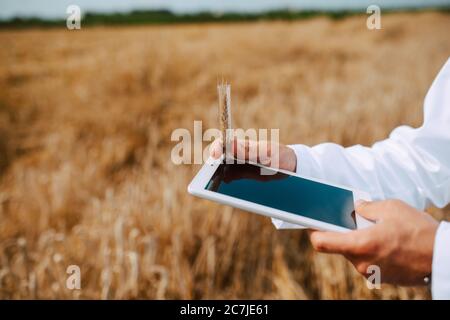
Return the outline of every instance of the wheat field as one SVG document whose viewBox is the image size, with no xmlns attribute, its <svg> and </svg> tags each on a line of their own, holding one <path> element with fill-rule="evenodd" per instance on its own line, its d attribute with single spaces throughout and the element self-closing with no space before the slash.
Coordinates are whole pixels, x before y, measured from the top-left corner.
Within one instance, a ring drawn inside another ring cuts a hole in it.
<svg viewBox="0 0 450 320">
<path fill-rule="evenodd" d="M 170 140 L 171 132 L 178 127 L 193 130 L 193 120 L 202 120 L 204 129 L 218 126 L 216 80 L 222 76 L 232 84 L 233 126 L 245 128 L 279 128 L 281 142 L 313 144 L 330 141 L 345 145 L 360 144 L 368 145 L 387 136 L 392 129 L 401 124 L 416 126 L 421 124 L 423 98 L 435 75 L 450 54 L 450 14 L 435 12 L 393 13 L 382 17 L 382 30 L 367 30 L 365 16 L 355 16 L 339 20 L 320 17 L 302 21 L 162 26 L 94 27 L 71 32 L 62 28 L 50 29 L 0 30 L 0 298 L 5 299 L 177 299 L 204 298 L 300 299 L 430 299 L 428 289 L 383 285 L 381 290 L 369 290 L 361 276 L 341 256 L 320 254 L 312 251 L 306 231 L 276 231 L 268 219 L 190 196 L 185 189 L 200 166 L 171 164 L 170 154 L 175 143 Z M 77 264 L 81 271 L 81 290 L 66 289 L 66 267 Z M 445 210 L 430 209 L 431 213 L 441 219 L 448 215 Z"/>
</svg>

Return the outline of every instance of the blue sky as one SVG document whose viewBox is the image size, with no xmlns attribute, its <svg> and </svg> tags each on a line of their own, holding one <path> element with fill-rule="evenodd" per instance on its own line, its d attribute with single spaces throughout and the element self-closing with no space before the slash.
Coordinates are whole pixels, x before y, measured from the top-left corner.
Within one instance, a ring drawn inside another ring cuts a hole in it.
<svg viewBox="0 0 450 320">
<path fill-rule="evenodd" d="M 450 0 L 373 0 L 369 1 L 359 0 L 349 1 L 351 0 L 0 0 L 0 18 L 4 19 L 16 16 L 28 17 L 32 16 L 48 18 L 62 18 L 66 17 L 66 9 L 68 5 L 73 4 L 79 5 L 83 12 L 89 11 L 112 12 L 124 12 L 136 9 L 169 9 L 175 12 L 183 13 L 187 12 L 210 11 L 222 12 L 229 11 L 254 12 L 280 8 L 333 10 L 342 9 L 363 9 L 372 4 L 376 4 L 383 8 L 401 7 L 404 8 L 409 7 L 440 6 L 445 5 L 450 6 Z"/>
</svg>

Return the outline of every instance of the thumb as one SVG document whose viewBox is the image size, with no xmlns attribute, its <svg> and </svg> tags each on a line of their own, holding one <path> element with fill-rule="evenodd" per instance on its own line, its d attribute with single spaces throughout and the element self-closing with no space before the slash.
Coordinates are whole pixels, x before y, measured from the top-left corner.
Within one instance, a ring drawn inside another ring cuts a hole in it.
<svg viewBox="0 0 450 320">
<path fill-rule="evenodd" d="M 388 214 L 385 201 L 372 201 L 374 202 L 358 200 L 356 203 L 356 207 L 355 209 L 356 213 L 365 218 L 370 220 L 375 221 L 382 219 Z"/>
</svg>

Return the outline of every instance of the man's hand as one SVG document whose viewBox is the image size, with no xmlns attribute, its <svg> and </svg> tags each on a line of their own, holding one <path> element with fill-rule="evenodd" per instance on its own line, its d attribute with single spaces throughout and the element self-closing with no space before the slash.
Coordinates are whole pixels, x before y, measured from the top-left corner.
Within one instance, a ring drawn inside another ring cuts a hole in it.
<svg viewBox="0 0 450 320">
<path fill-rule="evenodd" d="M 368 276 L 367 269 L 370 265 L 376 265 L 380 267 L 381 273 L 381 281 L 401 285 L 417 285 L 424 284 L 423 279 L 431 273 L 432 260 L 435 235 L 438 227 L 438 222 L 428 214 L 417 210 L 398 200 L 388 200 L 376 202 L 362 202 L 356 206 L 356 212 L 367 219 L 378 222 L 373 226 L 367 228 L 344 233 L 313 231 L 310 236 L 313 247 L 320 252 L 343 254 L 355 266 L 359 273 Z"/>
<path fill-rule="evenodd" d="M 293 150 L 285 145 L 279 144 L 274 144 L 275 150 L 272 150 L 271 141 L 263 141 L 243 140 L 235 138 L 232 144 L 232 151 L 233 156 L 241 160 L 248 160 L 253 162 L 262 164 L 266 166 L 270 166 L 289 171 L 295 172 L 296 170 L 297 159 Z M 210 151 L 211 157 L 217 159 L 223 154 L 223 148 L 222 141 L 216 140 L 211 144 Z M 278 151 L 278 165 L 276 165 L 276 161 L 272 161 L 273 157 L 277 156 L 274 152 Z"/>
</svg>

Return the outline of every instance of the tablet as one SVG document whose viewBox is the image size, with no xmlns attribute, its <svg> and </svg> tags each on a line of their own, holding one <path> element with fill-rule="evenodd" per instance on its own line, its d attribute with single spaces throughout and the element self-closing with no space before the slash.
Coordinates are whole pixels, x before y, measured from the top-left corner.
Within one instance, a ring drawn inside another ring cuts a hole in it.
<svg viewBox="0 0 450 320">
<path fill-rule="evenodd" d="M 368 201 L 370 198 L 367 193 L 347 188 L 316 179 L 306 177 L 283 170 L 270 168 L 254 163 L 242 163 L 226 164 L 222 159 L 214 161 L 211 157 L 202 167 L 188 187 L 188 192 L 193 195 L 255 213 L 314 229 L 345 232 L 370 226 L 371 222 L 356 214 L 354 208 L 355 201 L 360 199 Z M 261 174 L 261 169 L 268 170 L 265 175 Z"/>
</svg>

